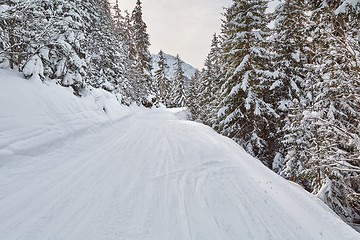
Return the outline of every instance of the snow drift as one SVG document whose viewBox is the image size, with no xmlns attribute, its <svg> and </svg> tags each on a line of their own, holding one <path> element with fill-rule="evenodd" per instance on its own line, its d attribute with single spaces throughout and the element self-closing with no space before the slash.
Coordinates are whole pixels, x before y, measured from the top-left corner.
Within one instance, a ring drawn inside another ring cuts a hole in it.
<svg viewBox="0 0 360 240">
<path fill-rule="evenodd" d="M 90 132 L 99 127 L 103 128 L 129 114 L 129 108 L 121 107 L 119 103 L 113 95 L 101 89 L 90 89 L 84 98 L 75 97 L 72 88 L 65 88 L 58 85 L 51 81 L 44 84 L 38 79 L 34 78 L 27 80 L 22 78 L 20 73 L 10 71 L 0 70 L 0 166 L 7 160 L 11 159 L 14 155 L 25 154 L 38 154 L 40 151 L 56 147 L 69 141 L 71 138 L 80 137 L 86 132 Z"/>
</svg>

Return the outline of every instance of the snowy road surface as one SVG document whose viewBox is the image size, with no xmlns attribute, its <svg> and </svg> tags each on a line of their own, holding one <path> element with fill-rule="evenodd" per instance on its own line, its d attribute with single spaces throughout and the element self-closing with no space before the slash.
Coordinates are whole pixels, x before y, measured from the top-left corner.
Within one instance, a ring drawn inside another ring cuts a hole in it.
<svg viewBox="0 0 360 240">
<path fill-rule="evenodd" d="M 77 138 L 72 138 L 64 143 L 43 148 L 40 154 L 33 151 L 29 154 L 24 153 L 13 155 L 11 161 L 0 162 L 0 240 L 7 240 L 154 240 L 228 240 L 232 239 L 277 240 L 289 239 L 320 240 L 360 240 L 360 235 L 343 223 L 315 197 L 307 193 L 299 187 L 280 178 L 253 159 L 234 143 L 202 125 L 178 119 L 176 115 L 166 110 L 142 110 L 125 117 L 112 125 L 98 128 Z M 3 159 L 11 155 L 0 155 Z"/>
</svg>

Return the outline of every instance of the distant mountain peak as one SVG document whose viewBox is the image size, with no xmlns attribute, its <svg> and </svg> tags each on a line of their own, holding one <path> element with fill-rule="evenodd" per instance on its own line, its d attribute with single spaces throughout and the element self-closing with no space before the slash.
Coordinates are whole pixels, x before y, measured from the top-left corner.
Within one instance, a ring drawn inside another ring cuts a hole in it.
<svg viewBox="0 0 360 240">
<path fill-rule="evenodd" d="M 167 66 L 168 64 L 169 68 L 167 72 L 167 77 L 171 80 L 174 78 L 176 70 L 175 65 L 176 61 L 176 57 L 172 55 L 168 54 L 164 52 L 164 56 L 166 60 Z M 191 65 L 183 61 L 182 67 L 183 67 L 184 74 L 186 78 L 185 81 L 185 86 L 188 88 L 190 84 L 191 78 L 194 74 L 197 69 Z M 157 54 L 152 54 L 152 72 L 155 73 L 155 71 L 159 69 L 158 64 L 159 59 L 159 55 Z"/>
</svg>

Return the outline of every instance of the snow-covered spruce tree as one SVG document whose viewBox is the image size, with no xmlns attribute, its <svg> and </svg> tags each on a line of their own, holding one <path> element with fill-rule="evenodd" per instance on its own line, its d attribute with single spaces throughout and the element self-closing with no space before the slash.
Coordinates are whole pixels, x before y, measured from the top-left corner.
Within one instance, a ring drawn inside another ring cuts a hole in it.
<svg viewBox="0 0 360 240">
<path fill-rule="evenodd" d="M 187 96 L 186 104 L 191 114 L 192 118 L 192 120 L 197 121 L 199 118 L 200 111 L 199 100 L 200 95 L 199 92 L 200 84 L 201 74 L 199 70 L 196 70 L 194 74 L 191 79 L 191 82 L 188 95 Z"/>
<path fill-rule="evenodd" d="M 212 89 L 213 85 L 212 81 L 214 76 L 213 75 L 212 66 L 211 61 L 209 57 L 207 57 L 204 64 L 204 68 L 202 69 L 201 74 L 200 82 L 198 92 L 199 90 L 199 98 L 197 99 L 199 106 L 198 112 L 199 110 L 198 118 L 197 120 L 207 125 L 209 125 L 208 121 L 210 117 L 209 114 L 211 106 L 211 104 L 210 100 L 212 97 Z"/>
<path fill-rule="evenodd" d="M 221 133 L 233 139 L 245 148 L 249 153 L 263 161 L 266 165 L 270 167 L 274 158 L 275 147 L 273 145 L 275 138 L 274 134 L 278 117 L 271 102 L 266 102 L 268 96 L 271 92 L 270 87 L 273 81 L 269 72 L 270 67 L 269 54 L 266 48 L 268 43 L 266 39 L 269 35 L 269 31 L 267 26 L 269 22 L 268 16 L 265 12 L 268 2 L 260 0 L 256 1 L 234 0 L 232 5 L 226 9 L 225 18 L 222 29 L 223 40 L 222 45 L 222 54 L 224 85 L 222 86 L 221 95 L 222 101 L 218 112 L 220 116 L 218 122 L 220 134 Z"/>
<path fill-rule="evenodd" d="M 149 51 L 150 42 L 149 40 L 149 36 L 147 32 L 147 27 L 145 23 L 142 18 L 142 4 L 140 0 L 137 0 L 136 5 L 131 15 L 133 36 L 134 50 L 134 54 L 139 63 L 139 67 L 141 67 L 143 71 L 145 71 L 150 72 L 152 68 L 151 63 L 151 55 Z"/>
<path fill-rule="evenodd" d="M 359 166 L 360 146 L 359 142 L 360 132 L 360 88 L 359 45 L 354 39 L 354 35 L 351 29 L 347 31 L 351 23 L 348 19 L 354 19 L 351 12 L 342 11 L 336 14 L 338 8 L 345 1 L 323 1 L 313 4 L 312 18 L 314 22 L 312 33 L 314 53 L 312 64 L 313 97 L 310 110 L 305 115 L 304 120 L 315 129 L 313 139 L 308 150 L 309 156 L 303 164 L 304 169 L 300 172 L 300 177 L 307 182 L 310 191 L 316 193 L 336 212 L 349 223 L 360 222 L 360 185 Z"/>
<path fill-rule="evenodd" d="M 159 55 L 159 60 L 157 64 L 159 68 L 156 72 L 155 70 L 154 76 L 156 83 L 158 91 L 159 97 L 159 101 L 163 103 L 164 105 L 168 106 L 169 104 L 169 96 L 171 88 L 171 84 L 166 74 L 169 68 L 169 67 L 166 62 L 166 60 L 164 54 L 162 50 L 161 49 L 158 55 Z"/>
<path fill-rule="evenodd" d="M 122 48 L 125 52 L 124 71 L 124 75 L 125 81 L 123 81 L 121 85 L 125 96 L 127 96 L 126 103 L 129 104 L 132 102 L 140 103 L 140 91 L 137 84 L 139 78 L 141 80 L 141 73 L 137 69 L 137 61 L 132 53 L 134 52 L 133 47 L 134 49 L 132 38 L 133 34 L 133 30 L 132 26 L 131 17 L 128 11 L 125 11 L 123 16 L 116 1 L 113 12 L 113 16 L 115 24 L 115 33 L 119 36 L 119 40 L 122 44 Z"/>
<path fill-rule="evenodd" d="M 212 61 L 211 62 L 213 75 L 212 84 L 212 94 L 210 100 L 210 106 L 211 104 L 210 111 L 208 117 L 208 121 L 210 126 L 211 126 L 215 129 L 217 129 L 217 127 L 218 107 L 221 101 L 220 95 L 221 93 L 221 88 L 223 84 L 222 79 L 223 81 L 221 70 L 221 41 L 219 37 L 215 34 L 214 33 L 211 48 L 208 58 Z"/>
<path fill-rule="evenodd" d="M 310 41 L 308 38 L 309 16 L 307 15 L 308 9 L 308 4 L 305 0 L 297 1 L 286 0 L 286 1 L 278 5 L 274 13 L 275 21 L 274 34 L 271 41 L 273 69 L 276 71 L 275 77 L 275 81 L 270 89 L 273 93 L 270 100 L 276 104 L 276 110 L 280 116 L 276 132 L 276 139 L 278 140 L 279 152 L 273 164 L 274 171 L 291 180 L 299 182 L 298 175 L 302 166 L 302 162 L 307 158 L 307 145 L 311 138 L 310 126 L 306 126 L 306 121 L 302 121 L 304 111 L 306 110 L 312 95 L 309 85 L 309 60 L 311 57 Z"/>
<path fill-rule="evenodd" d="M 150 42 L 149 39 L 149 35 L 146 30 L 148 28 L 142 18 L 142 4 L 140 0 L 137 0 L 136 5 L 133 11 L 131 16 L 132 30 L 132 48 L 128 49 L 130 50 L 131 59 L 135 59 L 135 64 L 136 69 L 139 74 L 137 78 L 136 88 L 138 89 L 139 93 L 139 99 L 142 103 L 147 105 L 146 100 L 149 95 L 157 96 L 157 90 L 155 86 L 151 72 L 152 67 L 151 60 L 151 55 L 149 51 Z"/>
<path fill-rule="evenodd" d="M 120 32 L 124 26 L 124 24 L 123 26 L 125 16 L 122 16 L 121 11 L 119 4 L 119 0 L 116 0 L 113 6 L 112 7 L 111 11 L 114 24 L 117 29 L 116 30 Z"/>
<path fill-rule="evenodd" d="M 44 6 L 50 10 L 52 15 L 51 20 L 53 22 L 50 39 L 47 41 L 50 45 L 48 59 L 44 58 L 43 57 L 45 63 L 49 59 L 50 70 L 51 69 L 49 77 L 51 79 L 56 79 L 62 86 L 72 86 L 76 94 L 81 94 L 82 89 L 85 87 L 85 80 L 89 72 L 87 71 L 88 65 L 86 59 L 87 54 L 85 49 L 88 44 L 85 31 L 86 23 L 82 17 L 88 15 L 87 11 L 79 7 L 80 2 L 72 1 L 61 1 L 57 0 L 52 2 L 44 1 Z"/>
<path fill-rule="evenodd" d="M 88 11 L 90 17 L 86 16 L 85 20 L 92 25 L 88 27 L 87 36 L 92 40 L 92 44 L 88 44 L 86 48 L 88 51 L 87 59 L 89 67 L 90 73 L 86 80 L 87 83 L 95 87 L 99 87 L 117 94 L 119 101 L 127 104 L 128 100 L 125 96 L 127 95 L 124 86 L 127 81 L 124 74 L 126 70 L 125 65 L 126 54 L 120 37 L 116 31 L 116 27 L 112 18 L 108 1 L 104 0 L 98 0 L 94 1 L 88 1 L 83 3 Z"/>
<path fill-rule="evenodd" d="M 220 69 L 220 51 L 219 40 L 216 34 L 214 34 L 211 46 L 211 49 L 205 61 L 205 66 L 203 70 L 202 70 L 200 83 L 198 91 L 199 91 L 199 111 L 198 120 L 202 122 L 207 125 L 212 126 L 215 121 L 217 114 L 216 108 L 218 104 L 220 85 L 219 87 Z"/>
<path fill-rule="evenodd" d="M 183 72 L 182 65 L 183 61 L 181 60 L 179 55 L 177 53 L 176 57 L 175 68 L 176 70 L 175 75 L 173 81 L 173 88 L 170 94 L 170 97 L 171 107 L 184 107 L 186 102 L 185 85 L 184 80 L 185 82 L 184 70 Z"/>
<path fill-rule="evenodd" d="M 134 86 L 135 79 L 135 75 L 136 70 L 132 68 L 134 60 L 130 60 L 129 54 L 129 50 L 132 46 L 131 41 L 131 22 L 130 15 L 127 10 L 123 16 L 119 6 L 119 2 L 120 1 L 116 0 L 113 6 L 111 11 L 113 20 L 114 28 L 114 34 L 117 38 L 117 43 L 114 45 L 119 45 L 124 53 L 124 59 L 122 63 L 123 72 L 121 76 L 122 80 L 118 87 L 123 92 L 123 96 L 121 102 L 128 105 L 137 100 Z"/>
</svg>

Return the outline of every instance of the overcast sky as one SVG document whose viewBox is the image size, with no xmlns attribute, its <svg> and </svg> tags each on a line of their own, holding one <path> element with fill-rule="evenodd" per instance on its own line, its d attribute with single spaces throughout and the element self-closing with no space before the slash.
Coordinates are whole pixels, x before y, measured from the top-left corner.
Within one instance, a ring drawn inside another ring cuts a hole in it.
<svg viewBox="0 0 360 240">
<path fill-rule="evenodd" d="M 213 33 L 220 31 L 223 8 L 229 6 L 233 0 L 142 0 L 143 5 L 143 18 L 147 26 L 151 44 L 150 51 L 153 53 L 158 53 L 160 49 L 167 53 L 174 55 L 178 53 L 183 60 L 197 68 L 201 68 L 206 57 L 209 51 Z M 136 0 L 119 0 L 119 3 L 121 11 L 128 10 L 130 14 L 135 5 Z"/>
</svg>

